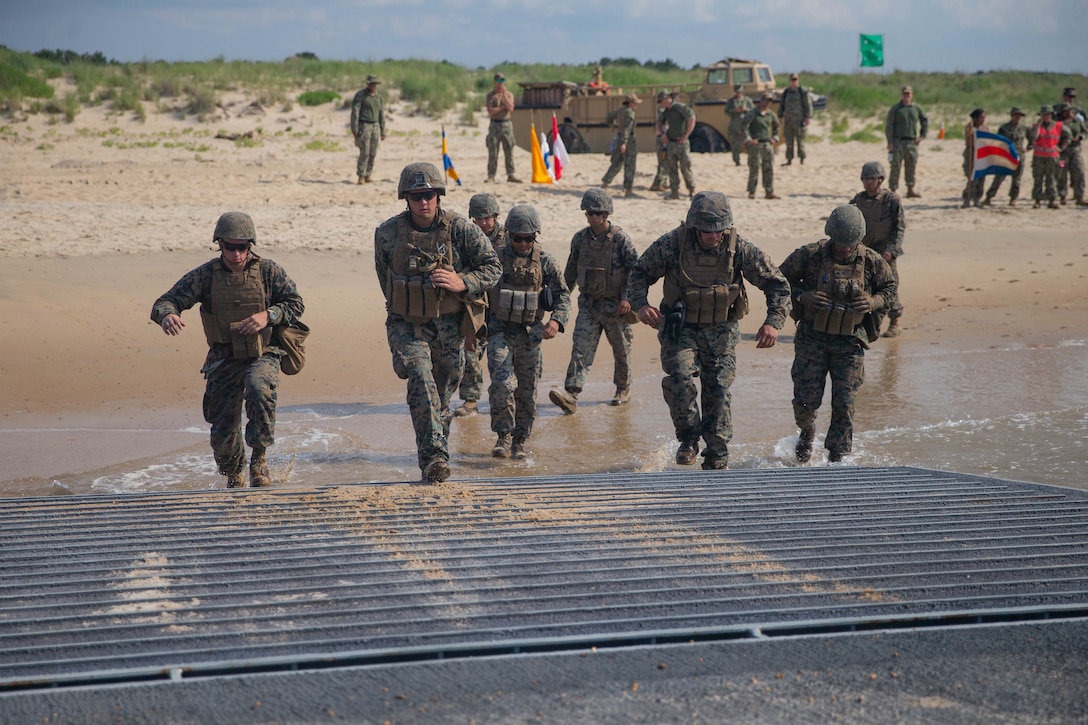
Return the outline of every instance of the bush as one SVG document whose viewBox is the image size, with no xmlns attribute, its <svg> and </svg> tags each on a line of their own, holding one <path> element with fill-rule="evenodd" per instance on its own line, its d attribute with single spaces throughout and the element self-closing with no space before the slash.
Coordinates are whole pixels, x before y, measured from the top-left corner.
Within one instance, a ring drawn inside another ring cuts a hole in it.
<svg viewBox="0 0 1088 725">
<path fill-rule="evenodd" d="M 320 90 L 316 91 L 307 91 L 298 96 L 298 102 L 303 106 L 316 106 L 335 101 L 341 98 L 341 94 L 331 90 Z"/>
</svg>

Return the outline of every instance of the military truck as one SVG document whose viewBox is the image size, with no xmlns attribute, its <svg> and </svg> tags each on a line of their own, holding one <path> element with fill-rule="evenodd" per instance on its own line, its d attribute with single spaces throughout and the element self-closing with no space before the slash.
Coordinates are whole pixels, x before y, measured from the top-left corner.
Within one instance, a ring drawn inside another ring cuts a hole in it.
<svg viewBox="0 0 1088 725">
<path fill-rule="evenodd" d="M 733 58 L 725 58 L 706 67 L 703 83 L 677 86 L 656 85 L 612 86 L 605 82 L 599 67 L 591 81 L 584 83 L 566 81 L 518 83 L 521 89 L 512 118 L 517 144 L 530 150 L 530 124 L 534 124 L 538 133 L 550 133 L 553 113 L 557 119 L 560 137 L 569 153 L 609 153 L 616 130 L 610 120 L 622 105 L 626 94 L 635 93 L 642 101 L 636 109 L 637 139 L 640 151 L 655 151 L 654 129 L 657 111 L 656 97 L 659 91 L 678 92 L 678 100 L 693 108 L 697 122 L 689 140 L 692 152 L 726 152 L 730 150 L 727 131 L 730 119 L 724 112 L 724 104 L 734 93 L 734 84 L 743 84 L 743 94 L 755 99 L 767 91 L 774 96 L 773 109 L 776 113 L 781 91 L 777 89 L 774 74 L 769 66 L 758 61 Z M 813 93 L 814 109 L 826 109 L 826 98 Z"/>
</svg>

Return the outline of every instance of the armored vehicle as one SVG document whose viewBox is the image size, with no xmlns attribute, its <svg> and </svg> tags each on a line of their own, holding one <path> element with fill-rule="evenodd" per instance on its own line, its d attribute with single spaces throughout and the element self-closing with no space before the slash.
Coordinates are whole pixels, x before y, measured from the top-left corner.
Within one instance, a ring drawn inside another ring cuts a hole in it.
<svg viewBox="0 0 1088 725">
<path fill-rule="evenodd" d="M 561 137 L 568 153 L 609 153 L 615 132 L 611 119 L 622 105 L 625 94 L 636 93 L 642 101 L 636 109 L 637 138 L 640 151 L 655 150 L 654 129 L 657 111 L 656 97 L 659 91 L 678 92 L 678 100 L 694 108 L 697 122 L 689 140 L 692 152 L 726 152 L 730 150 L 727 131 L 730 119 L 724 112 L 724 104 L 733 94 L 734 84 L 741 84 L 745 95 L 755 99 L 765 92 L 773 93 L 775 112 L 781 91 L 776 89 L 775 77 L 770 67 L 760 61 L 726 58 L 706 67 L 703 83 L 677 86 L 649 85 L 617 87 L 604 82 L 599 67 L 592 81 L 581 83 L 566 81 L 519 83 L 521 90 L 512 118 L 517 144 L 530 150 L 530 124 L 534 124 L 537 132 L 550 133 L 552 114 L 556 115 Z M 813 93 L 814 109 L 826 109 L 826 98 Z"/>
</svg>

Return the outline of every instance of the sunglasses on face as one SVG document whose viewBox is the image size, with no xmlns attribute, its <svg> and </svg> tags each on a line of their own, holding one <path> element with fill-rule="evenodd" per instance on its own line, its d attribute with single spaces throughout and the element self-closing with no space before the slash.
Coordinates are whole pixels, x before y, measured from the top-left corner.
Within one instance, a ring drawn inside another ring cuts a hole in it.
<svg viewBox="0 0 1088 725">
<path fill-rule="evenodd" d="M 511 235 L 511 241 L 515 243 L 526 244 L 530 244 L 536 242 L 536 235 Z"/>
<path fill-rule="evenodd" d="M 224 251 L 239 252 L 244 252 L 250 249 L 251 243 L 247 242 L 235 243 L 220 240 L 220 242 Z"/>
<path fill-rule="evenodd" d="M 428 190 L 426 191 L 409 193 L 408 196 L 409 200 L 416 202 L 425 201 L 430 201 L 436 198 L 438 192 L 434 190 Z"/>
<path fill-rule="evenodd" d="M 607 216 L 607 212 L 603 211 L 586 211 L 585 213 L 587 217 L 603 217 Z"/>
</svg>

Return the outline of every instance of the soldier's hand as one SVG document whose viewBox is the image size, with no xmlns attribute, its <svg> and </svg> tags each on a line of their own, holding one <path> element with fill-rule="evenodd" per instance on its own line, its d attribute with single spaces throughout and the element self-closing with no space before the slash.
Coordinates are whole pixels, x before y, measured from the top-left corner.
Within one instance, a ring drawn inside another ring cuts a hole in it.
<svg viewBox="0 0 1088 725">
<path fill-rule="evenodd" d="M 462 292 L 467 289 L 467 285 L 462 277 L 455 271 L 441 268 L 437 268 L 431 272 L 430 278 L 433 285 L 454 292 Z"/>
<path fill-rule="evenodd" d="M 262 311 L 255 314 L 238 323 L 238 333 L 244 335 L 251 335 L 259 332 L 268 326 L 268 311 Z"/>
<path fill-rule="evenodd" d="M 800 295 L 799 300 L 802 305 L 816 309 L 829 309 L 832 305 L 830 298 L 823 292 L 809 290 Z"/>
<path fill-rule="evenodd" d="M 621 300 L 617 306 L 616 315 L 620 317 L 624 316 L 630 312 L 631 308 L 629 301 L 625 300 Z"/>
<path fill-rule="evenodd" d="M 859 313 L 867 313 L 876 308 L 877 301 L 874 297 L 863 294 L 849 301 L 848 307 L 851 311 Z"/>
<path fill-rule="evenodd" d="M 179 315 L 171 313 L 166 316 L 161 322 L 161 326 L 165 334 L 174 336 L 178 335 L 185 326 L 185 324 Z"/>
<path fill-rule="evenodd" d="M 886 251 L 882 253 L 882 256 L 886 262 L 890 263 L 895 259 L 891 252 Z"/>
<path fill-rule="evenodd" d="M 656 330 L 660 328 L 660 325 L 663 318 L 659 310 L 649 305 L 646 305 L 639 309 L 637 314 L 640 321 Z"/>
<path fill-rule="evenodd" d="M 778 330 L 769 324 L 764 324 L 759 329 L 756 336 L 757 344 L 757 349 L 762 348 L 768 348 L 773 347 L 776 343 L 778 335 Z"/>
<path fill-rule="evenodd" d="M 559 330 L 559 324 L 555 319 L 550 319 L 543 329 L 542 338 L 546 340 L 555 338 Z"/>
</svg>

